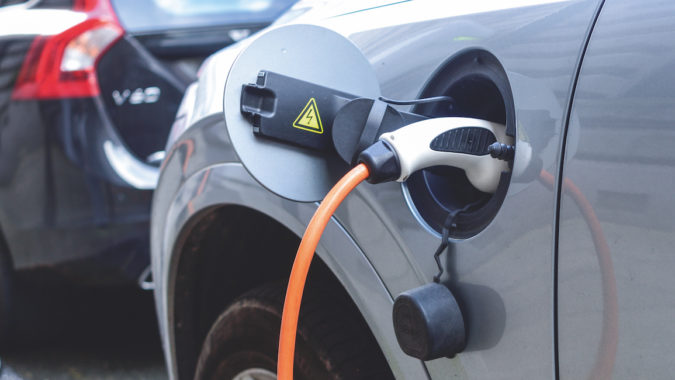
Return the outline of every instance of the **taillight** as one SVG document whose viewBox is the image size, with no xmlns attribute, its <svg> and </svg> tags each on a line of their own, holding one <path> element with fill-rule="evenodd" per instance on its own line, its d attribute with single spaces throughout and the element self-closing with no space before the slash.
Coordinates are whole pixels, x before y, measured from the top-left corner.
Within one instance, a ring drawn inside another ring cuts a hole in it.
<svg viewBox="0 0 675 380">
<path fill-rule="evenodd" d="M 56 35 L 36 37 L 27 54 L 16 82 L 12 97 L 17 100 L 28 99 L 47 99 L 77 97 L 90 97 L 100 95 L 100 90 L 95 71 L 97 62 L 109 47 L 124 34 L 107 0 L 80 0 L 75 2 L 74 11 L 84 12 L 88 16 L 84 21 Z"/>
</svg>

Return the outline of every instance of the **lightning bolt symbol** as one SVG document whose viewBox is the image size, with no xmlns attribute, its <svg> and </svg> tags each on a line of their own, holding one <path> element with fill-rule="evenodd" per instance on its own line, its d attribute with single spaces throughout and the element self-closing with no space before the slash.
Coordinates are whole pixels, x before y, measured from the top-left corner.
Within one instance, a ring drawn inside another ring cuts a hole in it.
<svg viewBox="0 0 675 380">
<path fill-rule="evenodd" d="M 310 99 L 295 120 L 292 125 L 292 127 L 300 129 L 319 134 L 323 134 L 324 132 L 321 119 L 318 108 L 316 102 L 315 98 L 310 98 Z"/>
</svg>

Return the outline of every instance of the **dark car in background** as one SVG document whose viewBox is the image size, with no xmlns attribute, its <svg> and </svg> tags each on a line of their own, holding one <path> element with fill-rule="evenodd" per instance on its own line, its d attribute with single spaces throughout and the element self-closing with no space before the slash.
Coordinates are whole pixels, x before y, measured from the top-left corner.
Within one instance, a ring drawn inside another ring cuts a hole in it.
<svg viewBox="0 0 675 380">
<path fill-rule="evenodd" d="M 11 323 L 12 280 L 16 272 L 28 273 L 39 268 L 80 281 L 103 284 L 136 282 L 149 266 L 148 226 L 152 191 L 155 187 L 168 133 L 187 85 L 195 80 L 197 69 L 205 57 L 222 47 L 246 37 L 269 24 L 291 4 L 292 0 L 228 1 L 35 0 L 0 0 L 0 344 L 6 342 L 4 334 Z"/>
</svg>

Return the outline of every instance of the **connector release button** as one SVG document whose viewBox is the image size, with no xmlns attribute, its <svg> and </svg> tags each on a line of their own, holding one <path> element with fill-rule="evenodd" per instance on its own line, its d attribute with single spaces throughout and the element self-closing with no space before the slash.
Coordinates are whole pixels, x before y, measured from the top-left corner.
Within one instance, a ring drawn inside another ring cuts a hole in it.
<svg viewBox="0 0 675 380">
<path fill-rule="evenodd" d="M 478 127 L 462 127 L 450 130 L 440 134 L 431 141 L 430 148 L 435 151 L 461 153 L 481 156 L 488 154 L 488 147 L 497 140 L 494 134 L 489 129 Z"/>
</svg>

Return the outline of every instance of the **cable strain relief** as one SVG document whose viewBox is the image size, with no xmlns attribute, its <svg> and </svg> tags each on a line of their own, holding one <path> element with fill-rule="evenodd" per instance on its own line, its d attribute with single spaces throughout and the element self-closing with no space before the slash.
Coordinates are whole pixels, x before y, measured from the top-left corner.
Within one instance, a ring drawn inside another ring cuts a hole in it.
<svg viewBox="0 0 675 380">
<path fill-rule="evenodd" d="M 401 173 L 401 168 L 394 150 L 383 140 L 379 140 L 360 153 L 357 162 L 363 163 L 368 167 L 370 174 L 367 180 L 370 183 L 375 184 L 385 182 L 393 181 L 399 178 Z"/>
<path fill-rule="evenodd" d="M 488 146 L 487 152 L 494 158 L 505 161 L 513 161 L 515 154 L 515 147 L 511 145 L 504 144 L 502 143 L 496 142 Z"/>
</svg>

